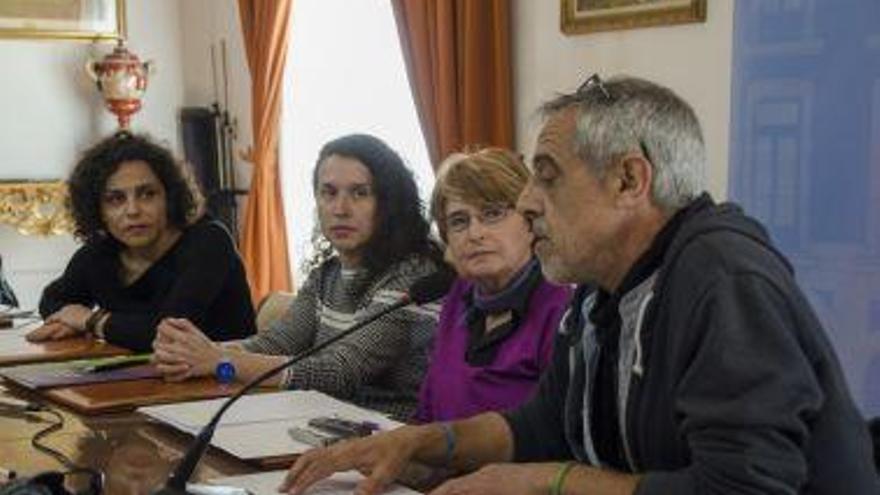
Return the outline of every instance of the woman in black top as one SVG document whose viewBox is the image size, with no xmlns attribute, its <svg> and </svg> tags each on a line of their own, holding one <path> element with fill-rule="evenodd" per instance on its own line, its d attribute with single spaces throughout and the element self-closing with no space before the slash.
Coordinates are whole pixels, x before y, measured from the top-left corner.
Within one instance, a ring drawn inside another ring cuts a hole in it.
<svg viewBox="0 0 880 495">
<path fill-rule="evenodd" d="M 74 255 L 63 275 L 44 289 L 40 305 L 45 324 L 28 335 L 29 341 L 55 340 L 86 333 L 136 351 L 149 351 L 159 321 L 166 316 L 187 318 L 196 322 L 215 340 L 239 339 L 253 334 L 255 329 L 254 313 L 243 267 L 230 236 L 222 224 L 202 217 L 202 198 L 191 176 L 169 151 L 146 138 L 123 131 L 99 143 L 86 152 L 74 169 L 69 181 L 71 208 L 76 225 L 75 236 L 85 243 Z"/>
</svg>

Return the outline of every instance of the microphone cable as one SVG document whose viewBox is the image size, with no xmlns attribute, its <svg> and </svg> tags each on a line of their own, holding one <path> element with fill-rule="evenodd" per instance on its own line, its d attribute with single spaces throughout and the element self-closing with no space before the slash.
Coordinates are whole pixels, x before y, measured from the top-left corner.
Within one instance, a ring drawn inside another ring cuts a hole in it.
<svg viewBox="0 0 880 495">
<path fill-rule="evenodd" d="M 24 406 L 15 408 L 2 406 L 3 412 L 14 412 L 23 419 L 29 420 L 35 416 L 40 420 L 49 424 L 34 434 L 31 438 L 30 444 L 36 450 L 52 458 L 64 467 L 66 471 L 44 473 L 28 480 L 39 482 L 41 478 L 53 481 L 63 479 L 65 475 L 88 474 L 88 488 L 77 495 L 99 495 L 103 493 L 104 480 L 105 476 L 103 471 L 85 466 L 79 465 L 62 452 L 46 444 L 45 439 L 53 433 L 63 429 L 65 423 L 64 418 L 58 411 L 49 408 L 42 404 L 36 403 L 29 403 Z M 48 487 L 53 494 L 68 494 L 64 487 L 52 485 Z M 44 418 L 41 414 L 50 415 L 50 419 Z"/>
<path fill-rule="evenodd" d="M 287 368 L 360 330 L 374 321 L 411 304 L 423 304 L 438 299 L 446 294 L 455 276 L 451 270 L 440 270 L 419 279 L 410 286 L 408 292 L 395 302 L 365 317 L 348 328 L 296 354 L 285 361 L 267 370 L 251 380 L 225 400 L 221 406 L 194 438 L 190 446 L 171 473 L 164 486 L 154 493 L 154 495 L 178 495 L 187 494 L 186 485 L 206 450 L 225 412 L 243 396 L 269 378 Z"/>
</svg>

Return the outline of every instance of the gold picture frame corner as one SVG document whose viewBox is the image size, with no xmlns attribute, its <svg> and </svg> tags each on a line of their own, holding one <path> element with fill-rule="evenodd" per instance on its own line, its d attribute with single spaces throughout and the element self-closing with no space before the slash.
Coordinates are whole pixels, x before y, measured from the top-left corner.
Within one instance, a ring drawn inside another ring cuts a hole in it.
<svg viewBox="0 0 880 495">
<path fill-rule="evenodd" d="M 73 233 L 74 229 L 74 223 L 68 207 L 68 191 L 66 182 L 58 180 L 45 180 L 43 181 L 0 181 L 0 225 L 6 225 L 14 229 L 21 235 L 36 236 L 65 235 Z"/>
<path fill-rule="evenodd" d="M 674 25 L 690 23 L 704 23 L 707 19 L 707 0 L 692 0 L 685 6 L 677 5 L 663 6 L 662 0 L 657 2 L 659 4 L 656 9 L 637 12 L 628 11 L 628 7 L 610 8 L 606 13 L 588 18 L 581 18 L 576 15 L 577 5 L 577 0 L 560 0 L 560 28 L 563 34 L 570 36 L 610 31 Z"/>
<path fill-rule="evenodd" d="M 25 40 L 69 40 L 87 42 L 99 42 L 114 43 L 119 40 L 127 40 L 127 16 L 125 0 L 102 0 L 102 1 L 115 4 L 115 11 L 116 15 L 114 31 L 92 31 L 85 29 L 73 29 L 69 30 L 59 29 L 51 29 L 45 26 L 25 27 L 0 27 L 0 40 L 20 39 Z"/>
</svg>

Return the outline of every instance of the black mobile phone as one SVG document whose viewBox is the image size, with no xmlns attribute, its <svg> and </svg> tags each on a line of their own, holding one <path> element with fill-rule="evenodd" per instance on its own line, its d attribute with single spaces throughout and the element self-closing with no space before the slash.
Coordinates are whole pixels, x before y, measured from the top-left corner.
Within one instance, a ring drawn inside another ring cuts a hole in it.
<svg viewBox="0 0 880 495">
<path fill-rule="evenodd" d="M 324 416 L 315 418 L 308 421 L 308 426 L 345 438 L 369 436 L 376 428 L 372 423 L 356 421 L 337 417 Z"/>
</svg>

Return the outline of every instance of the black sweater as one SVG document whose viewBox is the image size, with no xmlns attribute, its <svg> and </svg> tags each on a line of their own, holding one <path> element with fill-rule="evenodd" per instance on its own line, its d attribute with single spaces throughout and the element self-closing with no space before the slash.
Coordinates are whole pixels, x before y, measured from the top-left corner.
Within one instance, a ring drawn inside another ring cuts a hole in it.
<svg viewBox="0 0 880 495">
<path fill-rule="evenodd" d="M 709 201 L 687 218 L 674 237 L 660 267 L 641 333 L 643 374 L 630 381 L 625 422 L 634 465 L 625 470 L 644 475 L 636 494 L 869 494 L 880 493 L 866 424 L 854 405 L 834 351 L 783 257 L 771 245 L 762 227 L 731 205 L 716 206 Z M 582 407 L 586 373 L 581 350 L 581 335 L 576 331 L 560 334 L 550 370 L 546 372 L 534 400 L 505 416 L 513 430 L 516 461 L 571 460 L 583 447 Z M 565 327 L 572 331 L 583 321 L 579 299 L 575 299 Z"/>
<path fill-rule="evenodd" d="M 40 303 L 40 313 L 45 317 L 68 304 L 80 304 L 90 307 L 98 306 L 111 312 L 103 328 L 107 342 L 137 351 L 150 351 L 158 322 L 165 316 L 188 318 L 214 340 L 229 340 L 247 337 L 255 332 L 255 317 L 243 266 L 229 234 L 219 222 L 203 219 L 185 229 L 176 243 L 131 285 L 124 286 L 119 278 L 120 270 L 119 243 L 109 238 L 80 248 L 74 255 L 62 276 L 45 288 Z"/>
</svg>

